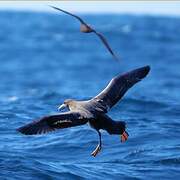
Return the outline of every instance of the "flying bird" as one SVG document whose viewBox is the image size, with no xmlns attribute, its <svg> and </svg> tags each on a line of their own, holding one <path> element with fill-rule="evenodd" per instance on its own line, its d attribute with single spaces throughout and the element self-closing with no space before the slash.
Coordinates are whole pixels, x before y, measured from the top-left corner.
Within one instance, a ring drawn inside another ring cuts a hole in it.
<svg viewBox="0 0 180 180">
<path fill-rule="evenodd" d="M 91 127 L 95 129 L 99 136 L 99 143 L 95 149 L 91 154 L 94 158 L 100 151 L 102 147 L 101 133 L 100 129 L 106 130 L 110 134 L 121 135 L 121 142 L 125 142 L 128 138 L 128 133 L 126 130 L 126 123 L 123 121 L 116 121 L 110 118 L 107 114 L 108 111 L 122 98 L 129 88 L 146 77 L 150 70 L 150 66 L 144 66 L 146 67 L 139 68 L 126 73 L 122 75 L 117 76 L 112 79 L 105 89 L 96 96 L 89 100 L 85 101 L 78 101 L 70 99 L 64 101 L 64 103 L 58 108 L 61 109 L 67 107 L 69 111 L 53 115 L 43 117 L 36 121 L 32 122 L 17 129 L 20 132 L 26 135 L 41 134 L 60 129 L 72 127 L 82 125 L 89 123 Z"/>
<path fill-rule="evenodd" d="M 94 29 L 78 16 L 66 11 L 56 7 L 52 6 L 49 6 L 57 10 L 67 14 L 74 17 L 75 18 L 79 21 L 80 21 L 81 25 L 80 26 L 80 31 L 84 33 L 90 33 L 92 32 L 96 34 L 101 40 L 105 46 L 111 54 L 116 60 L 120 60 L 119 59 L 112 50 L 104 36 L 100 33 L 98 32 Z"/>
</svg>

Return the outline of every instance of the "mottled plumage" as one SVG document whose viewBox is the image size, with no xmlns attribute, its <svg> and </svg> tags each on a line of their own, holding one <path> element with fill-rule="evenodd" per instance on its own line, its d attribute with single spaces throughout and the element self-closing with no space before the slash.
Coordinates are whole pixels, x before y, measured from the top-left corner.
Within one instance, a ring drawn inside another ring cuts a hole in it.
<svg viewBox="0 0 180 180">
<path fill-rule="evenodd" d="M 126 125 L 124 121 L 115 121 L 110 118 L 106 113 L 121 99 L 128 89 L 138 82 L 146 76 L 150 70 L 150 66 L 146 66 L 141 68 L 131 71 L 122 75 L 119 75 L 112 79 L 108 85 L 103 91 L 93 98 L 87 101 L 78 101 L 69 99 L 64 101 L 60 108 L 67 107 L 70 111 L 62 113 L 56 115 L 46 116 L 38 120 L 24 126 L 18 129 L 21 133 L 28 135 L 36 134 L 40 134 L 59 129 L 77 126 L 85 124 L 89 122 L 90 126 L 98 132 L 99 136 L 99 143 L 95 150 L 93 151 L 92 156 L 96 156 L 101 149 L 102 142 L 101 141 L 101 136 L 100 129 L 106 130 L 110 134 L 120 134 L 122 143 L 128 139 L 128 134 L 125 129 L 126 129 Z"/>
</svg>

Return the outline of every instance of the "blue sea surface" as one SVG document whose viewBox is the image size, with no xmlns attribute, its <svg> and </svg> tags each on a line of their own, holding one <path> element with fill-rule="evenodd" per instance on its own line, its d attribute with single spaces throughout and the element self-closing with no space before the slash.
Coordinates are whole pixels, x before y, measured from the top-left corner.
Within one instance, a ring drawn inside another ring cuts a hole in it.
<svg viewBox="0 0 180 180">
<path fill-rule="evenodd" d="M 171 17 L 120 15 L 91 15 L 85 14 L 81 16 L 98 31 L 104 34 L 112 48 L 121 59 L 119 63 L 115 61 L 95 34 L 84 34 L 79 32 L 79 22 L 66 15 L 44 13 L 0 11 L 0 108 L 0 134 L 1 138 L 0 145 L 0 180 L 6 180 L 58 179 L 62 180 L 79 179 L 133 179 L 180 179 L 180 173 L 180 18 Z M 151 65 L 151 71 L 148 76 L 126 93 L 124 97 L 108 114 L 113 120 L 125 120 L 128 126 L 129 140 L 125 143 L 121 143 L 119 134 L 112 136 L 103 131 L 103 148 L 99 155 L 95 158 L 90 155 L 98 143 L 98 134 L 87 125 L 61 130 L 49 134 L 37 136 L 26 136 L 16 132 L 17 128 L 43 116 L 56 113 L 58 107 L 65 99 L 70 98 L 79 100 L 88 99 L 96 95 L 105 88 L 108 82 L 116 75 L 145 65 Z"/>
</svg>

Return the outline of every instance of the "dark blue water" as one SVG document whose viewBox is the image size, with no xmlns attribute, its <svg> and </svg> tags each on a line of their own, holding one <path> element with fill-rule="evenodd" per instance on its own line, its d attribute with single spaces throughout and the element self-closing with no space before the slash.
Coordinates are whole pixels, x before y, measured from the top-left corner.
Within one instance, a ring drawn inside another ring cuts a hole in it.
<svg viewBox="0 0 180 180">
<path fill-rule="evenodd" d="M 178 179 L 180 175 L 180 69 L 180 18 L 118 15 L 82 15 L 88 22 L 105 35 L 114 50 L 122 58 L 120 63 L 115 62 L 96 36 L 92 34 L 81 34 L 78 30 L 78 22 L 67 16 L 61 16 L 57 14 L 10 12 L 0 12 L 0 108 L 0 134 L 1 138 L 0 145 L 0 179 L 103 179 Z M 128 91 L 123 99 L 108 114 L 114 119 L 127 121 L 130 138 L 126 143 L 122 144 L 119 136 L 111 136 L 103 131 L 103 150 L 95 159 L 89 155 L 97 144 L 98 138 L 96 132 L 87 125 L 58 131 L 50 134 L 39 136 L 24 136 L 16 132 L 17 128 L 35 119 L 45 115 L 56 113 L 58 105 L 68 98 L 87 99 L 96 95 L 105 87 L 112 77 L 118 74 L 147 64 L 151 65 L 151 71 L 148 77 Z"/>
</svg>

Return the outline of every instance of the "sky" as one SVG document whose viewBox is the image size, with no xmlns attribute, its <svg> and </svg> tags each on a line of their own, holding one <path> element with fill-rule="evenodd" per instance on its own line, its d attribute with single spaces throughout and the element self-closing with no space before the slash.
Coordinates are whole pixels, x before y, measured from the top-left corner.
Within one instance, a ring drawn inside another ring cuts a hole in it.
<svg viewBox="0 0 180 180">
<path fill-rule="evenodd" d="M 161 15 L 176 16 L 180 16 L 180 1 L 0 1 L 0 10 L 8 9 L 9 10 L 15 10 L 46 11 L 54 13 L 58 13 L 51 8 L 47 5 L 54 5 L 63 9 L 68 10 L 72 12 L 87 13 L 118 13 L 139 14 Z"/>
</svg>

